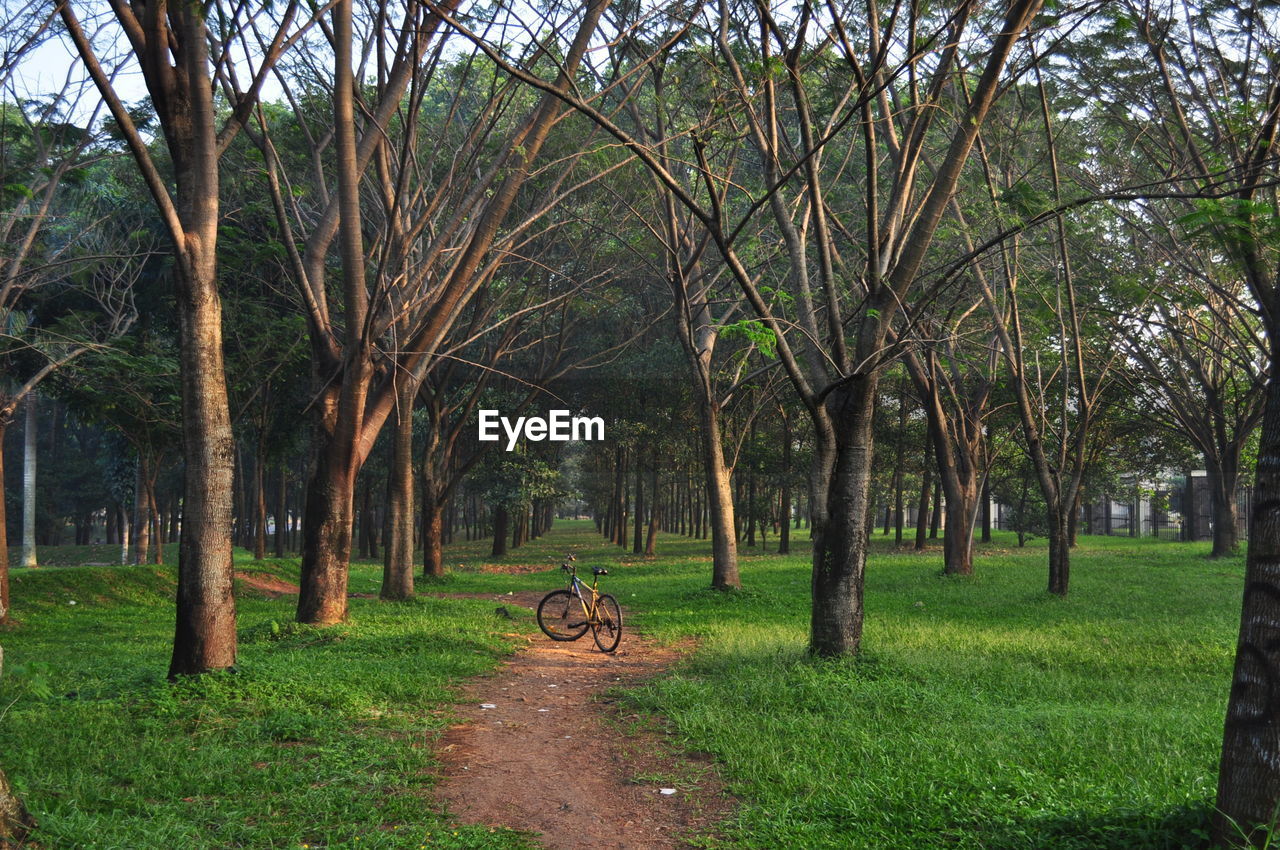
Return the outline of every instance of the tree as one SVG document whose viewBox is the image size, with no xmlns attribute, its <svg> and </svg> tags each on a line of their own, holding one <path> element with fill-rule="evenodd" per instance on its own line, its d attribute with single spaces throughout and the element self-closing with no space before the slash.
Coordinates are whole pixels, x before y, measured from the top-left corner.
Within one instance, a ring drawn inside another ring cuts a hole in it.
<svg viewBox="0 0 1280 850">
<path fill-rule="evenodd" d="M 1004 69 L 1041 4 L 1016 0 L 996 19 L 977 18 L 973 3 L 943 7 L 923 21 L 896 2 L 884 17 L 875 3 L 863 9 L 867 41 L 851 40 L 840 15 L 827 17 L 825 9 L 803 2 L 791 13 L 762 3 L 735 5 L 723 2 L 698 35 L 713 46 L 730 107 L 719 114 L 724 124 L 689 128 L 696 158 L 688 177 L 670 172 L 646 144 L 580 97 L 561 95 L 634 152 L 703 226 L 762 327 L 774 337 L 778 358 L 810 415 L 816 440 L 809 498 L 814 543 L 810 650 L 817 655 L 854 655 L 860 646 L 872 455 L 871 430 L 880 372 L 888 358 L 886 340 L 902 304 L 916 301 L 924 259 L 986 116 L 1004 86 Z M 751 219 L 765 205 L 785 242 L 789 279 L 783 297 L 765 290 L 749 269 L 736 238 L 745 228 L 733 215 Z M 824 157 L 824 148 L 849 127 L 862 131 L 864 180 L 852 189 L 866 199 L 864 227 L 840 221 L 827 202 L 846 161 L 842 156 Z M 763 171 L 764 195 L 743 199 L 731 174 L 711 167 L 716 146 L 740 133 L 751 139 Z M 834 236 L 866 233 L 865 253 L 856 272 L 843 264 Z M 949 80 L 964 79 L 971 92 L 950 128 L 942 125 Z M 547 92 L 550 88 L 485 47 L 508 73 Z M 839 68 L 855 82 L 826 92 L 820 74 Z M 892 189 L 882 198 L 881 156 L 889 160 Z M 927 176 L 922 167 L 935 132 L 939 154 Z M 905 44 L 905 62 L 891 65 L 891 48 Z M 984 30 L 981 40 L 970 40 L 970 27 Z M 811 259 L 818 270 L 816 287 L 811 285 Z M 742 45 L 751 48 L 750 65 L 745 65 Z M 733 44 L 729 34 L 753 33 Z M 831 46 L 814 53 L 811 42 Z"/>
<path fill-rule="evenodd" d="M 338 3 L 330 40 L 334 53 L 333 117 L 338 192 L 317 185 L 321 215 L 304 218 L 280 187 L 280 154 L 264 121 L 260 135 L 283 245 L 293 246 L 296 220 L 311 225 L 303 253 L 291 255 L 293 271 L 307 309 L 318 412 L 313 471 L 308 488 L 298 620 L 324 625 L 346 617 L 346 584 L 355 476 L 389 417 L 399 410 L 407 414 L 418 386 L 472 297 L 490 282 L 506 256 L 495 247 L 509 248 L 559 193 L 556 184 L 521 223 L 507 220 L 562 109 L 550 94 L 517 111 L 515 124 L 497 120 L 498 99 L 471 111 L 464 92 L 474 80 L 471 60 L 460 60 L 452 89 L 435 84 L 446 53 L 437 25 L 449 9 L 407 4 L 396 19 L 387 11 L 369 23 L 364 59 L 377 55 L 380 72 L 372 89 L 358 91 L 364 122 L 357 127 L 351 48 L 352 15 L 349 3 Z M 605 5 L 592 2 L 586 8 L 556 70 L 552 89 L 568 88 Z M 383 227 L 367 246 L 360 222 L 374 210 L 361 207 L 359 193 L 369 167 Z M 342 258 L 341 314 L 331 309 L 326 270 L 328 251 L 336 239 Z M 449 119 L 434 128 L 423 119 L 428 98 L 442 95 L 455 103 L 444 111 Z M 432 172 L 423 167 L 430 157 L 441 157 L 441 181 L 419 182 Z M 530 57 L 562 53 L 556 43 L 530 45 Z M 316 163 L 323 162 L 325 144 L 311 145 Z M 423 75 L 416 75 L 430 46 L 434 51 Z M 456 168 L 459 145 L 470 165 Z M 402 455 L 394 466 L 403 473 L 409 460 Z M 558 38 L 559 26 L 550 28 L 550 39 Z M 437 129 L 443 138 L 428 138 Z"/>
<path fill-rule="evenodd" d="M 169 676 L 190 675 L 233 666 L 237 658 L 230 530 L 234 449 L 222 351 L 222 310 L 218 291 L 219 161 L 252 110 L 263 82 L 290 39 L 298 4 L 293 0 L 270 10 L 234 4 L 201 5 L 139 1 L 112 3 L 114 29 L 103 35 L 114 44 L 127 44 L 127 58 L 141 73 L 158 119 L 172 173 L 172 186 L 138 125 L 136 114 L 127 108 L 115 89 L 114 71 L 103 67 L 92 37 L 83 29 L 74 4 L 68 0 L 58 6 L 60 18 L 85 70 L 97 88 L 144 179 L 174 249 L 174 283 L 180 326 L 180 364 L 183 450 L 186 468 L 180 545 L 175 636 Z M 219 129 L 222 113 L 214 99 L 215 85 L 240 78 L 251 81 L 245 92 L 224 85 L 231 109 Z M 257 55 L 243 56 L 237 49 L 252 34 L 260 36 L 266 19 L 271 29 Z"/>
</svg>

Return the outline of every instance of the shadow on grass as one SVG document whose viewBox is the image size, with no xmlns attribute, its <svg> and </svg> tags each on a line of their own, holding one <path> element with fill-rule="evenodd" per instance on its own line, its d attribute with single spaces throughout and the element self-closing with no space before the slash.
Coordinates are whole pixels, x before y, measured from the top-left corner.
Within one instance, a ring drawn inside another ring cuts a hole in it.
<svg viewBox="0 0 1280 850">
<path fill-rule="evenodd" d="M 983 842 L 984 850 L 1038 850 L 1043 847 L 1058 850 L 1207 850 L 1212 806 L 1207 802 L 1202 805 L 1182 805 L 1163 810 L 1124 811 L 1120 810 L 1101 813 L 1079 812 L 1030 819 L 986 830 Z"/>
</svg>

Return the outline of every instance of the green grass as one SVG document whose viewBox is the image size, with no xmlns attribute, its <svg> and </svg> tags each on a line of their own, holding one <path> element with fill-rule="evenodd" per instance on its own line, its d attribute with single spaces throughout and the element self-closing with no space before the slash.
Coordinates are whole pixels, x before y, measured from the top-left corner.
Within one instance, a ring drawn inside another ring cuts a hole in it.
<svg viewBox="0 0 1280 850">
<path fill-rule="evenodd" d="M 660 719 L 681 747 L 711 753 L 741 805 L 721 836 L 725 846 L 765 848 L 1179 848 L 1200 846 L 1213 795 L 1243 574 L 1243 560 L 1208 561 L 1208 545 L 1084 537 L 1073 558 L 1072 593 L 1065 601 L 1047 596 L 1043 546 L 1018 550 L 1009 535 L 980 550 L 975 579 L 942 579 L 940 552 L 893 554 L 878 533 L 867 579 L 865 652 L 859 661 L 815 661 L 806 656 L 809 580 L 806 550 L 787 557 L 743 551 L 741 593 L 710 592 L 707 543 L 663 536 L 658 560 L 632 556 L 602 542 L 589 523 L 561 523 L 552 534 L 500 559 L 552 570 L 518 575 L 485 574 L 487 541 L 449 548 L 451 575 L 420 590 L 500 592 L 557 587 L 559 556 L 573 548 L 583 564 L 611 567 L 601 586 L 633 611 L 632 624 L 667 642 L 696 636 L 699 648 L 672 674 L 623 696 L 633 709 Z M 28 670 L 0 684 L 0 709 L 16 700 L 0 724 L 0 758 L 41 818 L 41 838 L 50 846 L 459 847 L 516 846 L 519 836 L 451 826 L 430 801 L 431 745 L 446 719 L 451 686 L 490 667 L 509 647 L 510 621 L 494 619 L 492 603 L 422 599 L 399 606 L 354 598 L 351 625 L 325 632 L 289 627 L 292 601 L 242 600 L 241 672 L 174 686 L 162 682 L 171 627 L 171 574 L 158 568 L 87 568 L 14 573 L 15 601 L 23 627 L 3 637 L 9 660 Z M 376 593 L 381 567 L 356 563 L 350 589 Z M 286 578 L 297 571 L 292 561 L 263 565 Z"/>
<path fill-rule="evenodd" d="M 700 648 L 677 672 L 627 696 L 633 706 L 664 718 L 685 748 L 712 753 L 742 805 L 724 838 L 727 846 L 770 848 L 1127 848 L 1201 847 L 1213 796 L 1243 576 L 1243 559 L 1208 561 L 1208 546 L 1122 538 L 1083 538 L 1073 557 L 1072 594 L 1065 600 L 1048 596 L 1044 543 L 1018 550 L 1011 534 L 980 550 L 975 579 L 942 578 L 940 551 L 896 554 L 877 532 L 867 576 L 865 654 L 858 662 L 818 661 L 806 657 L 809 580 L 807 550 L 788 557 L 743 553 L 743 592 L 724 594 L 708 590 L 710 569 L 704 546 L 668 537 L 661 561 L 653 562 L 560 533 L 550 540 L 582 548 L 583 562 L 620 564 L 602 583 L 638 613 L 638 625 L 667 641 L 696 635 Z M 450 582 L 460 589 L 498 589 L 516 583 L 549 587 L 557 578 L 457 575 Z"/>
<path fill-rule="evenodd" d="M 13 593 L 21 626 L 1 636 L 10 668 L 0 686 L 0 751 L 4 767 L 40 823 L 36 839 L 49 848 L 342 847 L 375 848 L 464 847 L 517 848 L 528 844 L 519 834 L 451 823 L 430 796 L 435 768 L 433 746 L 448 720 L 456 684 L 491 668 L 513 647 L 510 620 L 495 629 L 492 604 L 422 598 L 398 605 L 353 598 L 351 624 L 323 631 L 291 624 L 294 597 L 272 601 L 240 593 L 240 671 L 171 684 L 164 680 L 172 631 L 172 572 L 160 567 L 87 568 L 13 572 Z M 295 562 L 262 566 L 285 578 L 296 578 Z"/>
</svg>

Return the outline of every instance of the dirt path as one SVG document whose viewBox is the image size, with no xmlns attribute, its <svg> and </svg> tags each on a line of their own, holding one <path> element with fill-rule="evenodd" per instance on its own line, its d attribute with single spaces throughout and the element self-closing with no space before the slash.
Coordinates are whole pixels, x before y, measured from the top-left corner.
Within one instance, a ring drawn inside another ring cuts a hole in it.
<svg viewBox="0 0 1280 850">
<path fill-rule="evenodd" d="M 679 655 L 627 630 L 618 651 L 610 656 L 596 650 L 589 634 L 575 643 L 555 643 L 540 634 L 497 673 L 469 686 L 459 712 L 466 720 L 445 733 L 441 749 L 445 777 L 438 789 L 439 796 L 462 821 L 533 831 L 548 849 L 619 848 L 650 850 L 685 847 L 682 836 L 706 831 L 732 808 L 708 765 L 676 754 L 657 731 L 638 728 L 638 718 L 618 713 L 605 693 L 613 687 L 634 685 L 667 669 Z M 504 606 L 536 607 L 541 592 L 487 597 Z"/>
</svg>

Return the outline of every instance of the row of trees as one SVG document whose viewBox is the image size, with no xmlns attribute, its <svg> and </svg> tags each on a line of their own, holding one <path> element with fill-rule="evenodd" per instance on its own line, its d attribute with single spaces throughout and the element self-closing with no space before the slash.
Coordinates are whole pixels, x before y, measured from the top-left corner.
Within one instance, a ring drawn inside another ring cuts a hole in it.
<svg viewBox="0 0 1280 850">
<path fill-rule="evenodd" d="M 971 574 L 984 487 L 1004 486 L 994 469 L 1020 469 L 1043 505 L 1050 592 L 1069 593 L 1071 524 L 1081 503 L 1115 486 L 1105 473 L 1141 463 L 1186 467 L 1201 457 L 1212 482 L 1216 555 L 1235 550 L 1234 491 L 1262 422 L 1246 601 L 1222 773 L 1220 837 L 1232 841 L 1269 817 L 1280 790 L 1269 683 L 1280 662 L 1268 625 L 1278 618 L 1280 387 L 1268 384 L 1279 242 L 1274 144 L 1280 113 L 1275 10 L 1258 3 L 810 3 L 783 6 L 740 0 L 691 7 L 619 5 L 463 8 L 457 3 L 110 4 L 67 3 L 24 6 L 6 29 L 5 262 L 0 300 L 14 382 L 0 405 L 0 428 L 38 386 L 126 439 L 137 462 L 133 494 L 145 512 L 165 513 L 163 473 L 181 453 L 179 588 L 171 676 L 229 667 L 236 660 L 231 538 L 291 512 L 279 474 L 306 452 L 299 621 L 327 625 L 346 617 L 346 577 L 357 513 L 382 513 L 385 599 L 413 593 L 415 529 L 428 576 L 443 572 L 441 545 L 464 490 L 487 504 L 497 551 L 545 528 L 559 459 L 543 445 L 494 461 L 472 437 L 478 408 L 517 414 L 547 398 L 608 417 L 614 443 L 581 459 L 603 532 L 648 550 L 665 508 L 711 535 L 714 588 L 739 587 L 738 542 L 802 504 L 813 540 L 810 651 L 836 657 L 859 652 L 868 530 L 882 504 L 898 515 L 907 491 L 945 507 L 944 570 Z M 81 85 L 41 101 L 18 95 L 26 56 L 45 39 L 62 38 L 78 55 Z M 140 72 L 148 99 L 131 103 L 116 82 Z M 376 500 L 357 475 L 376 462 L 387 492 Z M 6 564 L 0 562 L 0 605 L 9 606 Z"/>
</svg>

